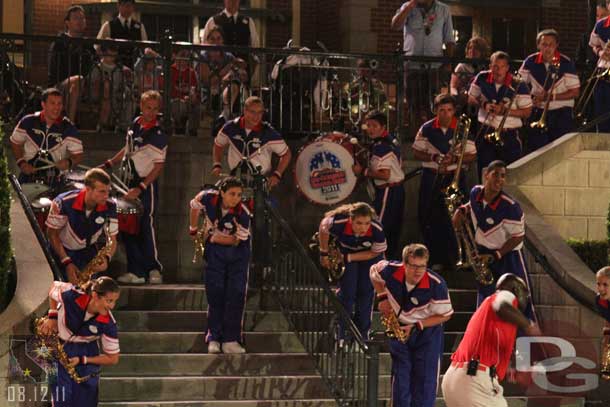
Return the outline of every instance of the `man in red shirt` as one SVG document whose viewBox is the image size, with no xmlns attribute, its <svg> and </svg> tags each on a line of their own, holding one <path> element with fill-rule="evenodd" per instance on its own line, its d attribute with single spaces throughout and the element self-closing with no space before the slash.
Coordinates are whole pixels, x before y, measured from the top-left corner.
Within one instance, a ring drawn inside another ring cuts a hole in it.
<svg viewBox="0 0 610 407">
<path fill-rule="evenodd" d="M 540 331 L 537 325 L 525 317 L 523 313 L 528 301 L 528 292 L 526 283 L 514 274 L 506 273 L 498 280 L 495 293 L 484 300 L 470 320 L 463 338 L 455 353 L 451 356 L 452 362 L 443 378 L 442 390 L 447 407 L 506 407 L 507 403 L 503 396 L 503 389 L 499 382 L 504 379 L 512 355 L 518 328 L 528 335 L 539 335 Z"/>
</svg>

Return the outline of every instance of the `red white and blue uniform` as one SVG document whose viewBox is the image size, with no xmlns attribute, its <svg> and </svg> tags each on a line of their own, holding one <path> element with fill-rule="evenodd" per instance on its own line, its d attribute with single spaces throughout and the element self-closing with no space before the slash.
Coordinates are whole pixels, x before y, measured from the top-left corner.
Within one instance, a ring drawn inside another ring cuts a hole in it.
<svg viewBox="0 0 610 407">
<path fill-rule="evenodd" d="M 529 277 L 522 253 L 523 242 L 519 244 L 510 252 L 497 259 L 499 255 L 498 250 L 511 238 L 524 237 L 525 231 L 524 214 L 518 202 L 502 191 L 490 202 L 484 201 L 484 188 L 480 184 L 471 189 L 469 201 L 461 207 L 469 214 L 474 226 L 476 243 L 480 254 L 490 254 L 496 257 L 490 267 L 496 282 L 503 274 L 512 273 L 525 280 L 529 292 L 531 293 Z M 478 290 L 477 302 L 479 306 L 484 299 L 493 294 L 495 290 L 495 284 L 484 286 L 477 282 Z M 535 319 L 533 304 L 529 301 L 524 314 L 531 319 Z"/>
<path fill-rule="evenodd" d="M 209 236 L 217 235 L 222 236 L 236 235 L 240 243 L 236 246 L 230 246 L 213 243 L 208 240 L 206 244 L 205 255 L 206 264 L 205 275 L 206 294 L 208 299 L 208 322 L 207 341 L 230 342 L 242 340 L 242 333 L 244 310 L 248 285 L 249 267 L 251 256 L 251 247 L 250 230 L 251 214 L 245 203 L 240 202 L 236 207 L 226 210 L 222 208 L 221 198 L 218 190 L 202 190 L 190 203 L 191 208 L 203 210 L 206 224 L 213 225 Z"/>
<path fill-rule="evenodd" d="M 40 167 L 48 165 L 37 160 L 41 151 L 45 151 L 49 153 L 49 157 L 51 161 L 56 162 L 74 155 L 83 153 L 83 147 L 82 142 L 79 138 L 78 131 L 72 122 L 66 117 L 60 117 L 49 127 L 46 123 L 44 113 L 41 111 L 23 117 L 14 129 L 10 139 L 12 143 L 23 146 L 24 150 L 24 158 L 27 162 L 35 167 Z M 37 176 L 20 173 L 18 182 L 23 183 L 32 182 Z M 50 174 L 43 172 L 45 175 L 51 175 L 50 179 L 54 177 L 58 174 L 56 169 L 51 169 Z"/>
<path fill-rule="evenodd" d="M 373 206 L 378 216 L 383 228 L 387 241 L 388 248 L 387 252 L 388 256 L 395 256 L 399 255 L 400 238 L 402 227 L 403 214 L 405 205 L 404 174 L 402 167 L 402 163 L 400 147 L 394 143 L 395 138 L 386 131 L 378 138 L 374 139 L 371 149 L 371 156 L 369 164 L 369 168 L 374 171 L 385 170 L 390 170 L 390 178 L 387 180 L 373 179 L 372 181 L 375 188 L 375 194 Z"/>
<path fill-rule="evenodd" d="M 505 290 L 499 290 L 486 298 L 473 315 L 468 324 L 463 337 L 456 351 L 451 357 L 452 362 L 444 376 L 442 385 L 443 395 L 448 406 L 464 405 L 489 406 L 495 407 L 506 406 L 506 402 L 503 397 L 503 387 L 498 383 L 504 379 L 513 351 L 517 334 L 517 326 L 501 319 L 497 314 L 503 304 L 508 304 L 518 310 L 518 300 L 512 292 Z M 479 361 L 478 369 L 475 376 L 467 376 L 468 363 L 474 359 Z M 492 378 L 490 372 L 491 367 L 495 367 L 496 375 Z"/>
<path fill-rule="evenodd" d="M 390 339 L 390 352 L 392 360 L 392 406 L 397 407 L 433 407 L 435 404 L 440 363 L 443 352 L 443 324 L 420 330 L 414 326 L 406 343 L 402 343 L 396 339 Z M 436 315 L 447 317 L 454 313 L 446 283 L 441 276 L 429 270 L 424 275 L 417 285 L 410 287 L 405 278 L 406 271 L 404 263 L 383 260 L 373 265 L 370 270 L 370 278 L 373 283 L 384 283 L 388 300 L 401 325 L 416 325 L 421 321 Z"/>
<path fill-rule="evenodd" d="M 495 160 L 501 160 L 509 164 L 520 158 L 522 154 L 522 141 L 518 131 L 523 125 L 522 119 L 514 116 L 507 116 L 501 137 L 504 145 L 499 149 L 492 143 L 484 139 L 484 135 L 498 128 L 503 116 L 488 114 L 483 107 L 484 102 L 508 103 L 515 93 L 510 88 L 513 77 L 509 72 L 506 76 L 504 83 L 496 85 L 493 73 L 486 69 L 478 74 L 469 89 L 469 95 L 479 101 L 479 109 L 477 119 L 482 128 L 480 137 L 475 141 L 477 150 L 479 169 L 479 174 L 490 163 Z M 532 102 L 529 89 L 523 81 L 516 89 L 517 94 L 510 109 L 524 109 L 532 106 Z"/>
<path fill-rule="evenodd" d="M 122 237 L 125 247 L 129 271 L 139 277 L 147 277 L 150 271 L 155 270 L 161 272 L 163 268 L 159 260 L 156 240 L 155 219 L 159 198 L 159 191 L 157 179 L 138 195 L 144 209 L 140 219 L 140 231 L 137 235 L 122 233 Z M 155 164 L 165 162 L 168 142 L 167 137 L 157 120 L 150 123 L 144 123 L 141 116 L 134 120 L 128 131 L 131 135 L 133 142 L 133 151 L 130 157 L 135 169 L 135 177 L 131 181 L 129 187 L 137 187 L 152 171 Z"/>
<path fill-rule="evenodd" d="M 69 283 L 55 282 L 49 294 L 50 298 L 58 303 L 58 333 L 68 357 L 83 356 L 91 357 L 100 355 L 99 341 L 105 354 L 112 355 L 120 353 L 118 334 L 116 322 L 109 310 L 107 315 L 89 314 L 86 309 L 91 299 L 89 295 Z M 51 394 L 56 398 L 53 402 L 53 407 L 96 407 L 98 402 L 98 390 L 100 366 L 92 363 L 76 365 L 76 371 L 79 376 L 93 375 L 86 381 L 78 385 L 69 375 L 63 366 L 58 363 L 57 382 L 51 385 Z"/>
<path fill-rule="evenodd" d="M 333 216 L 324 217 L 319 228 L 323 231 L 335 237 L 339 249 L 346 259 L 346 255 L 359 252 L 370 251 L 379 254 L 375 257 L 365 261 L 344 261 L 345 271 L 339 282 L 338 299 L 352 318 L 362 337 L 367 341 L 371 324 L 374 298 L 374 290 L 369 277 L 369 270 L 371 266 L 382 259 L 387 248 L 386 240 L 382 225 L 377 220 L 372 220 L 369 229 L 361 236 L 356 236 L 353 230 L 351 218 L 346 214 L 337 214 Z M 341 328 L 341 336 L 345 332 Z M 353 310 L 355 304 L 355 314 Z"/>
<path fill-rule="evenodd" d="M 423 171 L 420 186 L 418 212 L 419 223 L 425 245 L 430 251 L 430 264 L 454 265 L 457 255 L 457 244 L 445 202 L 442 190 L 450 185 L 453 180 L 457 164 L 447 165 L 447 170 L 452 172 L 446 175 L 438 174 L 439 166 L 435 161 L 422 162 Z M 452 141 L 458 122 L 456 118 L 452 120 L 448 128 L 442 128 L 438 118 L 434 118 L 422 125 L 417 134 L 413 145 L 413 149 L 427 154 L 446 155 L 453 149 Z M 464 197 L 467 196 L 465 170 L 461 171 L 459 182 L 459 187 Z M 468 140 L 466 147 L 466 154 L 473 154 L 477 152 L 473 141 Z"/>
<path fill-rule="evenodd" d="M 595 87 L 594 96 L 594 112 L 596 117 L 597 117 L 610 111 L 610 81 L 604 79 L 600 79 Z M 610 15 L 596 22 L 591 34 L 590 37 L 589 45 L 593 48 L 597 47 L 604 48 L 610 39 Z M 598 130 L 601 132 L 610 132 L 610 118 L 598 124 Z M 606 61 L 599 58 L 597 66 L 599 68 L 607 69 L 610 68 L 610 61 Z"/>
<path fill-rule="evenodd" d="M 91 212 L 87 211 L 85 204 L 86 189 L 69 191 L 56 196 L 46 221 L 46 226 L 51 229 L 59 230 L 59 238 L 67 254 L 78 269 L 82 269 L 98 253 L 97 241 L 104 232 L 104 227 L 108 223 L 110 235 L 115 237 L 118 233 L 118 221 L 115 201 L 107 200 L 105 204 L 98 205 Z M 65 274 L 65 266 L 61 266 L 62 270 Z"/>
<path fill-rule="evenodd" d="M 610 322 L 610 301 L 607 300 L 602 298 L 598 293 L 596 296 L 596 301 L 595 301 L 597 309 L 601 316 L 608 322 Z"/>
<path fill-rule="evenodd" d="M 559 69 L 555 68 L 543 60 L 542 54 L 538 52 L 527 57 L 520 68 L 519 73 L 523 79 L 530 87 L 533 95 L 539 93 L 543 90 L 550 91 L 553 80 L 553 72 L 557 75 L 552 93 L 559 94 L 581 87 L 574 63 L 566 56 L 558 52 L 555 53 L 554 60 L 559 62 Z M 530 151 L 540 148 L 569 132 L 574 130 L 573 111 L 574 99 L 550 101 L 546 120 L 548 131 L 536 131 L 532 128 L 528 140 L 528 147 Z M 542 99 L 535 104 L 531 120 L 536 121 L 540 119 L 546 102 Z"/>
<path fill-rule="evenodd" d="M 289 147 L 278 132 L 266 122 L 263 122 L 254 128 L 249 130 L 245 128 L 245 121 L 243 117 L 239 117 L 224 125 L 215 139 L 215 145 L 223 148 L 229 145 L 228 158 L 228 163 L 231 171 L 235 171 L 241 163 L 242 157 L 248 158 L 251 163 L 255 168 L 260 166 L 260 170 L 263 175 L 269 175 L 272 169 L 272 155 L 275 154 L 281 157 L 289 152 Z"/>
</svg>

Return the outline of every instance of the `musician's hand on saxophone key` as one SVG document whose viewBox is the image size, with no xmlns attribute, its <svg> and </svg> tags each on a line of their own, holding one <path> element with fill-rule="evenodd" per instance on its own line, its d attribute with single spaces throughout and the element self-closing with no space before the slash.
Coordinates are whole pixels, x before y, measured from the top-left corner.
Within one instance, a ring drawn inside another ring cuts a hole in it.
<svg viewBox="0 0 610 407">
<path fill-rule="evenodd" d="M 69 365 L 73 367 L 76 367 L 80 362 L 80 358 L 79 356 L 69 357 Z"/>
<path fill-rule="evenodd" d="M 378 309 L 384 317 L 388 317 L 390 314 L 394 312 L 391 305 L 387 299 L 386 300 L 380 301 L 378 305 Z"/>
<path fill-rule="evenodd" d="M 105 257 L 104 256 L 101 260 L 100 264 L 93 267 L 94 273 L 98 273 L 106 271 L 108 267 L 108 259 Z"/>
<path fill-rule="evenodd" d="M 54 334 L 58 332 L 58 323 L 57 319 L 54 319 L 46 318 L 40 327 L 40 332 L 44 335 L 50 335 Z"/>
<path fill-rule="evenodd" d="M 404 331 L 407 337 L 407 339 L 410 335 L 414 327 L 413 323 L 408 325 L 404 325 L 399 328 Z"/>
</svg>

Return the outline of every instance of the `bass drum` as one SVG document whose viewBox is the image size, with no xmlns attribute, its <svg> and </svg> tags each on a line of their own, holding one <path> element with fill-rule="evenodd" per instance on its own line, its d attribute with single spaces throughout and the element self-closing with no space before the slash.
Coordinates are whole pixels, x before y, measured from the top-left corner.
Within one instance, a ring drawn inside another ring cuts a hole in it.
<svg viewBox="0 0 610 407">
<path fill-rule="evenodd" d="M 307 199 L 316 204 L 323 205 L 333 205 L 347 199 L 353 191 L 357 182 L 357 178 L 352 169 L 355 161 L 352 152 L 342 144 L 328 137 L 323 137 L 302 147 L 297 156 L 295 166 L 295 175 L 297 188 Z"/>
</svg>

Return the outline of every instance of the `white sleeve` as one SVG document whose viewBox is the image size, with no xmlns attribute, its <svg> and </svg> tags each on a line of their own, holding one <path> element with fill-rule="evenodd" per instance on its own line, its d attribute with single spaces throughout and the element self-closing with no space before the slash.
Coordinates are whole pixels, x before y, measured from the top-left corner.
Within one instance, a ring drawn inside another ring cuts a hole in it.
<svg viewBox="0 0 610 407">
<path fill-rule="evenodd" d="M 330 234 L 330 229 L 332 226 L 334 221 L 334 217 L 330 216 L 326 216 L 321 222 L 319 227 L 319 231 L 329 234 Z"/>
<path fill-rule="evenodd" d="M 10 139 L 11 142 L 18 145 L 22 145 L 25 144 L 27 137 L 27 132 L 23 129 L 20 127 L 21 123 L 20 121 L 16 127 L 15 127 L 11 136 Z"/>
<path fill-rule="evenodd" d="M 412 146 L 413 149 L 422 152 L 429 152 L 429 148 L 428 147 L 430 143 L 429 142 L 426 137 L 424 137 L 422 132 L 422 128 L 421 126 L 416 135 L 415 140 Z"/>
<path fill-rule="evenodd" d="M 104 353 L 109 354 L 116 354 L 120 353 L 119 339 L 117 338 L 113 338 L 105 334 L 104 333 L 101 337 L 101 342 Z"/>
<path fill-rule="evenodd" d="M 201 199 L 205 191 L 200 191 L 190 202 L 190 208 L 195 209 L 203 210 L 204 209 L 204 205 L 201 203 Z"/>
<path fill-rule="evenodd" d="M 254 48 L 258 48 L 260 45 L 259 37 L 257 31 L 253 18 L 249 18 L 250 41 L 250 46 Z"/>
<path fill-rule="evenodd" d="M 230 141 L 228 136 L 221 129 L 215 138 L 214 142 L 217 146 L 221 147 L 225 147 L 229 145 Z"/>
<path fill-rule="evenodd" d="M 54 281 L 50 289 L 49 293 L 49 297 L 53 300 L 57 302 L 62 302 L 61 295 L 62 293 L 67 291 L 71 289 L 73 285 L 67 282 L 55 281 Z"/>
<path fill-rule="evenodd" d="M 288 146 L 284 140 L 274 140 L 269 142 L 270 147 L 272 152 L 279 156 L 283 156 L 284 155 L 289 151 L 289 147 Z"/>
<path fill-rule="evenodd" d="M 67 216 L 61 214 L 61 209 L 57 203 L 57 202 L 53 201 L 51 205 L 50 211 L 45 223 L 48 228 L 60 230 L 67 224 L 68 220 Z"/>
<path fill-rule="evenodd" d="M 372 283 L 374 284 L 376 283 L 381 284 L 384 286 L 386 285 L 385 281 L 381 276 L 380 274 L 388 264 L 389 262 L 386 260 L 382 260 L 370 266 L 370 270 L 369 275 Z"/>
<path fill-rule="evenodd" d="M 497 313 L 503 304 L 507 304 L 514 307 L 514 301 L 516 301 L 516 296 L 512 292 L 505 290 L 501 290 L 497 292 L 495 297 L 492 303 L 492 309 Z"/>
</svg>

